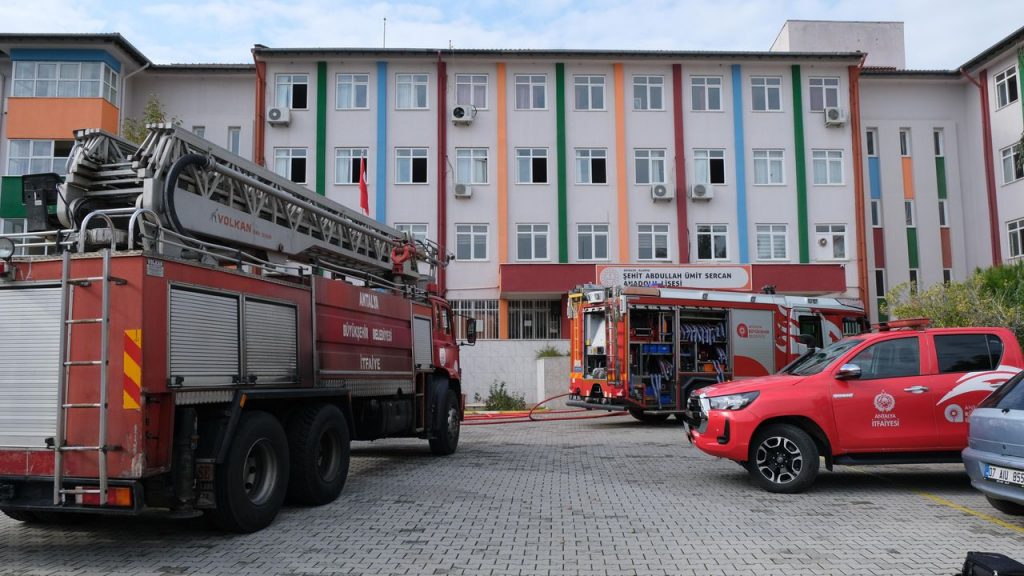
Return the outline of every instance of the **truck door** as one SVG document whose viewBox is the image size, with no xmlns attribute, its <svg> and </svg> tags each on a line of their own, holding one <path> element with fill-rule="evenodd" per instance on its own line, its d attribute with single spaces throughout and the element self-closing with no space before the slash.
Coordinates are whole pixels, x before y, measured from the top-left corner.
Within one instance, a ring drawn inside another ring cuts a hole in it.
<svg viewBox="0 0 1024 576">
<path fill-rule="evenodd" d="M 833 410 L 841 450 L 845 452 L 879 452 L 889 450 L 914 451 L 932 450 L 935 436 L 934 406 L 939 397 L 931 376 L 923 376 L 921 362 L 922 343 L 917 335 L 880 340 L 844 360 L 846 364 L 855 364 L 861 369 L 861 377 L 842 380 L 834 377 L 842 363 L 835 363 L 827 372 L 832 378 L 831 383 Z"/>
<path fill-rule="evenodd" d="M 433 336 L 433 340 L 436 352 L 435 365 L 449 372 L 452 377 L 458 377 L 459 370 L 458 351 L 454 333 L 454 318 L 451 310 L 445 303 L 434 302 L 434 322 L 435 330 Z"/>
<path fill-rule="evenodd" d="M 1016 373 L 1017 368 L 1000 367 L 1004 349 L 1002 341 L 994 334 L 975 333 L 932 335 L 936 357 L 936 372 L 931 381 L 937 392 L 936 402 L 933 406 L 937 430 L 937 450 L 960 450 L 966 446 L 969 417 L 974 408 L 998 386 Z"/>
<path fill-rule="evenodd" d="M 824 332 L 822 324 L 822 319 L 820 315 L 807 308 L 793 308 L 791 314 L 792 324 L 796 325 L 797 329 L 797 338 L 802 334 L 808 334 L 812 336 L 816 347 L 820 349 L 824 344 Z M 799 343 L 801 349 L 793 352 L 798 355 L 806 351 L 806 347 Z"/>
</svg>

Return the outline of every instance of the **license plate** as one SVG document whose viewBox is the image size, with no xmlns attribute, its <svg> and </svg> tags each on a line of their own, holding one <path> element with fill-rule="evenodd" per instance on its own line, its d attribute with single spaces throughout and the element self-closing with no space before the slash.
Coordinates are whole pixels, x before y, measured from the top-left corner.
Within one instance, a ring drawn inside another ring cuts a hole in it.
<svg viewBox="0 0 1024 576">
<path fill-rule="evenodd" d="M 999 483 L 1016 485 L 1020 486 L 1024 486 L 1024 471 L 1017 470 L 990 465 L 986 465 L 985 472 L 985 478 Z"/>
</svg>

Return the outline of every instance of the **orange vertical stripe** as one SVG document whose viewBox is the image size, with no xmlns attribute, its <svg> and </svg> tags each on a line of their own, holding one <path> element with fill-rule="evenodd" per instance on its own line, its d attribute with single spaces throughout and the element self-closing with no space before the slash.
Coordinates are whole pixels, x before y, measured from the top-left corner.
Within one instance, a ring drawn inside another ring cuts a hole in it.
<svg viewBox="0 0 1024 576">
<path fill-rule="evenodd" d="M 912 157 L 901 157 L 902 165 L 903 187 L 904 195 L 905 199 L 911 200 L 915 198 L 914 184 L 913 180 L 912 163 Z"/>
<path fill-rule="evenodd" d="M 619 262 L 627 262 L 631 261 L 627 177 L 627 168 L 625 134 L 625 118 L 624 71 L 622 63 L 617 63 L 613 65 L 614 71 L 615 135 L 616 179 L 617 189 L 619 256 Z"/>
<path fill-rule="evenodd" d="M 499 322 L 498 320 L 499 328 L 499 339 L 509 339 L 509 311 L 508 300 L 504 299 L 499 299 L 498 303 L 499 307 Z"/>
<path fill-rule="evenodd" d="M 952 268 L 951 243 L 950 228 L 940 228 L 940 235 L 942 258 L 942 264 L 943 268 Z"/>
<path fill-rule="evenodd" d="M 499 264 L 504 264 L 508 262 L 508 178 L 507 127 L 507 110 L 506 75 L 505 64 L 498 62 L 497 67 L 496 79 L 497 95 L 497 153 L 497 205 L 498 209 L 497 220 L 498 258 Z"/>
</svg>

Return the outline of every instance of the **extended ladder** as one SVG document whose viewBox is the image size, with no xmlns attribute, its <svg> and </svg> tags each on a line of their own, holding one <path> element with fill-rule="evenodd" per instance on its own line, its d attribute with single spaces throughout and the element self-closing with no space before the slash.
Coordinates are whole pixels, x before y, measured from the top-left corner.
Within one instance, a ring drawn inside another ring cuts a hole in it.
<svg viewBox="0 0 1024 576">
<path fill-rule="evenodd" d="M 98 494 L 100 505 L 107 505 L 108 477 L 107 453 L 111 447 L 107 445 L 109 337 L 110 283 L 125 284 L 125 280 L 110 275 L 111 253 L 106 248 L 103 252 L 102 276 L 72 278 L 70 252 L 64 252 L 62 261 L 61 292 L 60 369 L 58 373 L 58 407 L 56 436 L 53 448 L 55 456 L 53 499 L 54 506 L 62 504 L 66 495 Z M 75 488 L 69 489 L 64 488 L 64 464 L 63 457 L 65 452 L 97 452 L 99 487 L 94 489 Z M 69 445 L 67 437 L 67 417 L 71 410 L 95 410 L 98 414 L 98 437 L 95 445 Z M 99 367 L 98 402 L 89 403 L 77 402 L 68 402 L 70 382 L 85 382 L 85 378 L 72 378 L 72 369 L 79 367 Z M 96 325 L 100 331 L 100 359 L 72 359 L 72 328 L 76 325 Z M 72 287 L 88 288 L 97 282 L 101 284 L 101 316 L 97 318 L 74 318 L 74 307 Z"/>
</svg>

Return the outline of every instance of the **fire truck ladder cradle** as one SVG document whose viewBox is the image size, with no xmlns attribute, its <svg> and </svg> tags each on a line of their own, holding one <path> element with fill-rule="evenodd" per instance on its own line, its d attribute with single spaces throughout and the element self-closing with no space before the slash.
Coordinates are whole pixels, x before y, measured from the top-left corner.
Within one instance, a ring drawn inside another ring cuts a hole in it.
<svg viewBox="0 0 1024 576">
<path fill-rule="evenodd" d="M 60 349 L 58 379 L 58 409 L 56 439 L 53 447 L 55 457 L 53 499 L 54 506 L 63 504 L 66 496 L 93 494 L 98 495 L 100 505 L 107 504 L 108 474 L 107 452 L 112 448 L 107 443 L 109 338 L 110 284 L 124 285 L 127 281 L 110 275 L 111 255 L 110 249 L 103 249 L 102 276 L 71 278 L 71 254 L 67 251 L 63 252 L 61 279 L 61 312 Z M 68 452 L 97 452 L 99 488 L 64 489 L 64 454 Z M 67 417 L 71 410 L 96 410 L 98 422 L 98 439 L 96 445 L 69 445 L 67 435 Z M 81 367 L 99 367 L 98 403 L 72 403 L 68 401 L 70 382 L 86 381 L 84 378 L 72 378 L 72 369 Z M 72 327 L 77 325 L 98 327 L 100 331 L 100 359 L 71 359 L 72 343 Z M 101 316 L 97 318 L 74 318 L 73 287 L 86 288 L 90 287 L 100 282 L 101 292 Z"/>
</svg>

